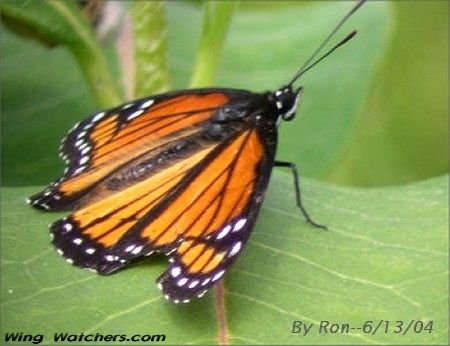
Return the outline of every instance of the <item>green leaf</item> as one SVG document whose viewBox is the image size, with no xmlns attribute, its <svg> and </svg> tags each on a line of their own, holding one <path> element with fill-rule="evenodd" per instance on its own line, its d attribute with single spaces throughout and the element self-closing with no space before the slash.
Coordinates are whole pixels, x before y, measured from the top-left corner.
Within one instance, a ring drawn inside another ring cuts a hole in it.
<svg viewBox="0 0 450 346">
<path fill-rule="evenodd" d="M 50 51 L 31 41 L 19 40 L 9 32 L 3 30 L 0 42 L 2 55 L 2 61 L 0 65 L 2 88 L 2 100 L 1 104 L 2 122 L 2 184 L 17 185 L 46 184 L 62 170 L 62 164 L 57 155 L 58 147 L 61 139 L 73 124 L 96 110 L 95 101 L 84 80 L 74 57 L 68 50 L 58 46 Z M 49 71 L 58 71 L 58 73 L 49 73 Z"/>
<path fill-rule="evenodd" d="M 105 58 L 88 24 L 82 16 L 81 12 L 76 6 L 74 2 L 9 0 L 1 3 L 1 14 L 8 26 L 17 32 L 36 39 L 51 46 L 63 45 L 67 46 L 76 58 L 98 104 L 104 107 L 111 106 L 121 101 L 120 95 L 116 89 L 115 82 L 109 72 Z"/>
<path fill-rule="evenodd" d="M 3 23 L 16 32 L 28 38 L 34 39 L 49 46 L 53 46 L 63 44 L 71 45 L 82 40 L 78 31 L 74 30 L 74 24 L 82 26 L 84 24 L 79 11 L 73 2 L 66 2 L 63 4 L 55 6 L 54 2 L 47 1 L 4 0 L 0 5 L 0 9 L 2 17 Z M 86 30 L 85 26 L 84 28 L 80 30 Z"/>
<path fill-rule="evenodd" d="M 448 133 L 449 123 L 449 84 L 448 79 L 449 69 L 449 20 L 448 15 L 449 1 L 393 1 L 395 28 L 392 33 L 390 46 L 384 53 L 384 58 L 372 87 L 373 91 L 363 110 L 365 116 L 341 164 L 332 171 L 327 179 L 338 183 L 371 186 L 406 183 L 449 172 L 449 159 Z"/>
<path fill-rule="evenodd" d="M 136 98 L 143 97 L 168 90 L 169 86 L 169 77 L 166 57 L 167 43 L 167 26 L 165 18 L 165 4 L 162 2 L 133 3 L 131 15 L 133 25 L 135 68 L 135 87 L 134 94 Z"/>
<path fill-rule="evenodd" d="M 245 252 L 225 280 L 225 298 L 230 344 L 448 344 L 448 177 L 444 176 L 406 186 L 372 189 L 343 188 L 307 180 L 302 181 L 304 204 L 315 219 L 328 225 L 328 232 L 313 228 L 306 223 L 294 204 L 294 197 L 290 175 L 277 173 L 273 178 L 259 219 Z M 167 344 L 214 344 L 219 340 L 212 293 L 185 305 L 174 305 L 165 301 L 153 282 L 166 266 L 166 261 L 160 257 L 146 259 L 112 276 L 104 277 L 72 267 L 59 256 L 49 243 L 47 225 L 64 214 L 37 212 L 24 204 L 24 198 L 40 188 L 3 188 L 1 204 L 1 335 L 7 332 L 43 333 L 49 343 L 54 332 L 119 334 L 165 334 Z M 348 334 L 318 334 L 317 329 L 306 336 L 291 333 L 293 320 L 315 323 L 324 320 L 360 327 L 366 320 L 381 321 L 433 320 L 433 332 L 394 334 L 392 329 L 387 333 L 366 334 L 355 329 Z"/>
</svg>

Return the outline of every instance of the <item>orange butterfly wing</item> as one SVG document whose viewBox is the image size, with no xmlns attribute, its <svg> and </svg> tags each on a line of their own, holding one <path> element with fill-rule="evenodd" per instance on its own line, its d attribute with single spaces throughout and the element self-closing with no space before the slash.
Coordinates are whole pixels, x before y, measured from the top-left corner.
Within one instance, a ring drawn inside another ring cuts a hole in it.
<svg viewBox="0 0 450 346">
<path fill-rule="evenodd" d="M 209 93 L 175 94 L 170 98 L 157 96 L 132 102 L 105 112 L 100 112 L 81 122 L 74 127 L 63 140 L 60 149 L 60 156 L 66 161 L 67 167 L 64 176 L 44 191 L 30 198 L 29 203 L 36 207 L 48 210 L 55 210 L 68 209 L 88 203 L 93 195 L 90 191 L 103 181 L 126 165 L 137 165 L 142 161 L 158 154 L 158 150 L 182 137 L 200 130 L 199 124 L 208 120 L 216 109 L 227 103 L 229 99 L 226 94 L 217 92 Z M 109 194 L 107 190 L 102 192 Z"/>
<path fill-rule="evenodd" d="M 247 101 L 252 94 L 247 92 L 236 100 L 234 96 L 218 92 L 178 95 L 153 102 L 147 111 L 134 116 L 143 103 L 150 104 L 148 100 L 137 104 L 130 112 L 111 110 L 95 121 L 95 116 L 83 122 L 67 136 L 61 152 L 69 159 L 69 170 L 60 182 L 34 197 L 32 203 L 58 209 L 62 206 L 76 206 L 75 211 L 69 216 L 54 223 L 50 228 L 54 244 L 68 262 L 106 274 L 112 273 L 137 258 L 159 251 L 171 256 L 171 266 L 158 279 L 158 285 L 168 298 L 176 302 L 187 301 L 196 295 L 200 295 L 217 281 L 237 258 L 245 244 L 258 214 L 273 163 L 274 146 L 266 146 L 265 141 L 276 142 L 276 133 L 264 134 L 248 119 L 256 117 Z M 95 144 L 87 162 L 79 158 L 77 150 L 86 148 L 87 141 Z M 87 137 L 86 142 L 80 141 L 83 136 Z"/>
</svg>

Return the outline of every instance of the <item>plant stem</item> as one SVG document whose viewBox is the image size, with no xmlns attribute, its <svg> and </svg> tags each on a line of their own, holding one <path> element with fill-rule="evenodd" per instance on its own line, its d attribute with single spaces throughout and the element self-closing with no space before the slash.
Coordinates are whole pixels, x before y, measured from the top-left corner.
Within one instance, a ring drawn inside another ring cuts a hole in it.
<svg viewBox="0 0 450 346">
<path fill-rule="evenodd" d="M 105 56 L 103 54 L 101 49 L 89 27 L 80 21 L 66 5 L 65 2 L 53 1 L 49 2 L 70 24 L 73 30 L 77 32 L 79 40 L 68 45 L 78 62 L 94 97 L 99 107 L 105 108 L 110 107 L 121 102 L 122 99 L 118 91 L 116 82 L 110 73 Z"/>
<path fill-rule="evenodd" d="M 191 87 L 199 87 L 208 86 L 213 83 L 219 62 L 227 32 L 229 28 L 234 10 L 239 2 L 235 1 L 206 1 L 204 4 L 203 27 L 197 54 L 195 67 L 191 83 Z"/>
<path fill-rule="evenodd" d="M 116 87 L 116 82 L 109 73 L 109 71 L 106 65 L 106 60 L 100 51 L 87 49 L 82 46 L 71 49 L 78 62 L 98 106 L 104 108 L 108 108 L 123 102 L 122 98 L 120 97 Z"/>
<path fill-rule="evenodd" d="M 170 83 L 168 70 L 166 53 L 167 47 L 167 24 L 165 18 L 165 4 L 162 2 L 151 2 L 137 3 L 133 4 L 131 13 L 132 17 L 134 42 L 135 76 L 135 96 L 139 97 L 165 91 L 169 88 Z"/>
</svg>

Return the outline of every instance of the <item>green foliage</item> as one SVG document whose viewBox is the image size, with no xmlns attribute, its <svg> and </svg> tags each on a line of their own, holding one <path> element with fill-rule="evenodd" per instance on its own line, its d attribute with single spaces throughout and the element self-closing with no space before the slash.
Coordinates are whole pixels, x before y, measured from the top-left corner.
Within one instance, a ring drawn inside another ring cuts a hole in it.
<svg viewBox="0 0 450 346">
<path fill-rule="evenodd" d="M 106 66 L 106 61 L 92 32 L 80 12 L 72 2 L 43 1 L 7 0 L 0 4 L 1 15 L 7 25 L 19 33 L 33 38 L 50 46 L 65 45 L 73 54 L 78 61 L 93 94 L 100 106 L 107 107 L 113 105 L 121 100 L 116 90 L 114 82 Z"/>
<path fill-rule="evenodd" d="M 448 62 L 449 42 L 448 1 L 393 1 L 395 30 L 392 29 L 389 49 L 379 52 L 384 58 L 371 88 L 370 98 L 366 100 L 363 110 L 365 115 L 343 160 L 330 173 L 327 179 L 339 183 L 367 186 L 376 185 L 397 184 L 447 173 L 449 168 L 448 133 L 448 95 Z"/>
<path fill-rule="evenodd" d="M 448 335 L 447 286 L 448 272 L 447 205 L 448 181 L 444 177 L 402 187 L 373 189 L 341 188 L 307 180 L 302 181 L 305 204 L 315 219 L 328 225 L 329 232 L 322 231 L 309 226 L 295 207 L 290 175 L 277 173 L 272 180 L 259 221 L 242 257 L 225 279 L 225 297 L 229 328 L 229 339 L 232 344 L 364 344 L 369 343 L 404 344 L 446 344 Z M 176 305 L 166 302 L 153 282 L 165 268 L 167 262 L 161 257 L 148 258 L 112 276 L 104 277 L 70 266 L 50 247 L 46 224 L 64 215 L 38 212 L 25 205 L 23 198 L 39 190 L 36 188 L 5 188 L 2 192 L 1 270 L 2 274 L 1 297 L 1 333 L 8 331 L 39 332 L 51 336 L 55 331 L 144 334 L 165 333 L 169 344 L 192 343 L 217 343 L 217 332 L 212 293 L 187 305 Z M 291 333 L 293 319 L 313 323 L 323 320 L 360 325 L 367 320 L 433 320 L 435 327 L 432 333 L 398 335 L 381 333 L 371 336 L 355 330 L 348 334 L 320 335 L 316 333 L 303 337 Z"/>
</svg>

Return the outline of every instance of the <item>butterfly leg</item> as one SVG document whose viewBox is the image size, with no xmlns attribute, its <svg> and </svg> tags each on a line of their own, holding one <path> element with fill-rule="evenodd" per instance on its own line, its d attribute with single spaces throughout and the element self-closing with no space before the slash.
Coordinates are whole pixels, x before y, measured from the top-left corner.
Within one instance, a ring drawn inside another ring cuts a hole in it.
<svg viewBox="0 0 450 346">
<path fill-rule="evenodd" d="M 316 223 L 310 216 L 306 210 L 302 203 L 299 176 L 298 172 L 297 167 L 294 163 L 285 161 L 275 161 L 274 166 L 279 167 L 289 168 L 292 174 L 295 190 L 296 198 L 296 202 L 299 209 L 300 209 L 306 220 L 309 223 L 315 227 L 322 229 L 327 230 L 327 226 L 320 224 Z"/>
</svg>

